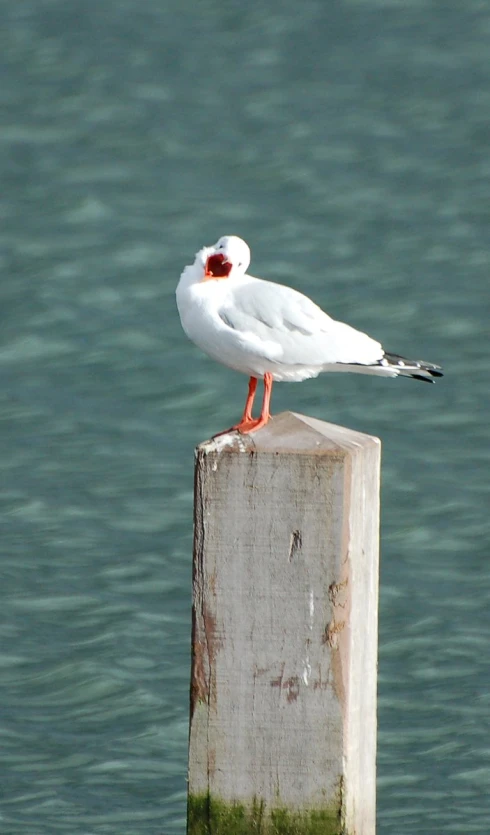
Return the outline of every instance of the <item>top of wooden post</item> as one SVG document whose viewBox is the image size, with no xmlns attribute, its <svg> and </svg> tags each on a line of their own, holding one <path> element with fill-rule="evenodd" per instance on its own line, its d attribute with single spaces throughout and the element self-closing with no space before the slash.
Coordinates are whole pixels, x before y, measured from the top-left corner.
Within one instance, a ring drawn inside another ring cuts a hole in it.
<svg viewBox="0 0 490 835">
<path fill-rule="evenodd" d="M 226 452 L 232 453 L 269 452 L 323 454 L 328 450 L 349 451 L 373 445 L 380 445 L 379 438 L 293 412 L 284 412 L 272 418 L 265 427 L 250 435 L 243 435 L 233 431 L 203 442 L 197 450 L 203 454 Z"/>
</svg>

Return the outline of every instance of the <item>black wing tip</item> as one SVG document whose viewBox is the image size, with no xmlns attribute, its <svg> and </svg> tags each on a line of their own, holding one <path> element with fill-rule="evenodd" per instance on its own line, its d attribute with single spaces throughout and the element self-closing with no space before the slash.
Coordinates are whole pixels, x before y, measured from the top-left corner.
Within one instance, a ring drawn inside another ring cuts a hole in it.
<svg viewBox="0 0 490 835">
<path fill-rule="evenodd" d="M 386 359 L 391 366 L 400 369 L 401 373 L 406 369 L 404 376 L 431 383 L 436 381 L 432 377 L 438 378 L 443 377 L 444 373 L 441 367 L 421 360 L 412 361 L 402 356 L 395 354 L 386 352 L 383 359 Z M 410 373 L 410 368 L 419 368 L 421 373 L 414 372 Z"/>
<path fill-rule="evenodd" d="M 430 382 L 434 383 L 436 381 L 430 378 L 439 378 L 445 376 L 442 370 L 439 366 L 435 366 L 424 362 L 419 362 L 420 371 L 426 373 L 422 374 L 413 373 L 411 376 L 416 379 L 421 379 Z M 430 374 L 430 377 L 426 376 Z"/>
<path fill-rule="evenodd" d="M 435 383 L 435 380 L 430 377 L 414 373 L 415 374 L 410 374 L 410 378 L 433 384 Z"/>
</svg>

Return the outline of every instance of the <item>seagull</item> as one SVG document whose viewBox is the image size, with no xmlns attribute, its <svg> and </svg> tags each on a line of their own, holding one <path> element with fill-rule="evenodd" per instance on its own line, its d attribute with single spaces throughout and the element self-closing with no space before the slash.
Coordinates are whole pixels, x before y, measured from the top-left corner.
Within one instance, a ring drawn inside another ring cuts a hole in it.
<svg viewBox="0 0 490 835">
<path fill-rule="evenodd" d="M 193 264 L 184 267 L 176 292 L 177 305 L 183 329 L 190 340 L 213 359 L 249 377 L 248 395 L 241 420 L 228 431 L 237 430 L 245 435 L 266 426 L 270 418 L 270 400 L 274 380 L 296 382 L 315 377 L 324 372 L 341 371 L 392 377 L 403 376 L 431 383 L 443 374 L 440 367 L 427 362 L 409 360 L 396 354 L 385 352 L 381 344 L 366 334 L 333 319 L 309 298 L 293 288 L 251 276 L 247 272 L 250 262 L 250 249 L 246 242 L 237 236 L 227 235 L 219 238 L 215 245 L 198 250 Z M 252 410 L 259 377 L 263 379 L 264 388 L 261 412 L 258 418 L 253 417 Z"/>
</svg>

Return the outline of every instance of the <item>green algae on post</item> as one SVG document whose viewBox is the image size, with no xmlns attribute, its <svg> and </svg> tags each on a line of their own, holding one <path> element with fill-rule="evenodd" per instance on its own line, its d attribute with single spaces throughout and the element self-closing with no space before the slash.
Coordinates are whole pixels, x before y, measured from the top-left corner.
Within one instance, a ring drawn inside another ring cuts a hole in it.
<svg viewBox="0 0 490 835">
<path fill-rule="evenodd" d="M 265 804 L 254 801 L 250 810 L 241 804 L 226 803 L 212 798 L 208 795 L 188 795 L 188 816 L 187 835 L 342 835 L 342 827 L 340 817 L 340 809 L 313 810 L 309 812 L 293 812 L 284 808 L 277 808 L 266 811 Z"/>
</svg>

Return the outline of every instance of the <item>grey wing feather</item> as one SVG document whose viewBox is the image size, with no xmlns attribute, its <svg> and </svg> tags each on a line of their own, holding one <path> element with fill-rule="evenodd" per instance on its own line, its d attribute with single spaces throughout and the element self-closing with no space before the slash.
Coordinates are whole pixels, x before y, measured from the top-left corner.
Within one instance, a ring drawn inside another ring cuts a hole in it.
<svg viewBox="0 0 490 835">
<path fill-rule="evenodd" d="M 248 336 L 252 343 L 262 342 L 261 353 L 264 349 L 270 357 L 286 365 L 308 365 L 321 366 L 336 363 L 371 363 L 383 355 L 381 346 L 367 335 L 334 320 L 306 296 L 291 288 L 256 279 L 234 289 L 232 304 L 225 304 L 218 312 L 222 320 L 241 335 L 245 341 Z"/>
</svg>

